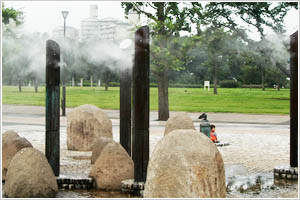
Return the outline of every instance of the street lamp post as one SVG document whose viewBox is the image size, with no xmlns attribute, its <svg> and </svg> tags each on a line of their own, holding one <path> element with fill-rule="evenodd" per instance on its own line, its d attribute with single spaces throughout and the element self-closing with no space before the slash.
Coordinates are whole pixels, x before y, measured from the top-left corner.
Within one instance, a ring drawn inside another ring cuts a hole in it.
<svg viewBox="0 0 300 200">
<path fill-rule="evenodd" d="M 62 94 L 63 92 L 62 103 L 62 116 L 65 116 L 66 114 L 66 92 L 65 77 L 65 65 L 63 65 L 63 86 L 62 90 L 63 88 Z M 65 39 L 66 31 L 66 19 L 68 15 L 69 12 L 67 11 L 62 11 L 62 15 L 64 19 L 64 37 Z"/>
</svg>

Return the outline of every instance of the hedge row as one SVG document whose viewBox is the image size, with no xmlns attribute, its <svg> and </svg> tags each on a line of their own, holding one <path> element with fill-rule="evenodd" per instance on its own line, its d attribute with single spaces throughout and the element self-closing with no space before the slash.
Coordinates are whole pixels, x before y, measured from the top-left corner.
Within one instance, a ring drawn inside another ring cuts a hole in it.
<svg viewBox="0 0 300 200">
<path fill-rule="evenodd" d="M 242 85 L 242 88 L 262 88 L 262 85 L 261 84 L 259 85 L 252 84 L 248 85 L 244 85 L 246 84 Z M 267 84 L 263 85 L 266 87 L 264 88 L 267 88 Z"/>
<path fill-rule="evenodd" d="M 235 88 L 239 87 L 239 83 L 237 81 L 231 80 L 224 80 L 219 82 L 221 88 Z"/>
<path fill-rule="evenodd" d="M 225 88 L 262 88 L 261 83 L 260 85 L 252 84 L 249 85 L 245 84 L 241 84 L 241 82 L 237 82 L 233 80 L 224 80 L 219 82 L 218 87 Z M 170 83 L 169 86 L 169 88 L 203 88 L 203 85 L 201 84 L 182 84 L 178 83 L 174 84 Z M 117 82 L 110 82 L 109 85 L 109 87 L 119 87 L 121 83 Z M 90 87 L 90 82 L 86 81 L 84 81 L 83 84 L 84 87 Z M 150 83 L 150 87 L 157 87 L 157 83 Z M 97 87 L 98 85 L 99 84 L 94 82 L 92 86 Z M 104 83 L 102 81 L 101 86 L 102 87 L 104 87 Z M 215 86 L 212 84 L 209 86 L 212 88 Z M 71 84 L 68 84 L 68 86 L 71 86 Z M 265 83 L 265 87 L 267 87 L 267 86 Z"/>
</svg>

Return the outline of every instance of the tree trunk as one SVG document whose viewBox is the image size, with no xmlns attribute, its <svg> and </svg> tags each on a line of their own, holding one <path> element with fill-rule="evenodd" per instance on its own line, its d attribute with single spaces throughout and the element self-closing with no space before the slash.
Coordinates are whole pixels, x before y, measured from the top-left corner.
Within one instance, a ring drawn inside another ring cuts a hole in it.
<svg viewBox="0 0 300 200">
<path fill-rule="evenodd" d="M 265 86 L 264 85 L 265 79 L 264 72 L 263 69 L 261 73 L 262 77 L 262 90 L 265 91 Z"/>
<path fill-rule="evenodd" d="M 213 81 L 214 83 L 214 94 L 218 94 L 217 89 L 217 68 L 215 65 L 214 67 Z"/>
<path fill-rule="evenodd" d="M 105 82 L 105 91 L 108 91 L 109 83 L 107 82 Z"/>
<path fill-rule="evenodd" d="M 21 80 L 19 80 L 18 83 L 19 92 L 22 92 Z"/>
<path fill-rule="evenodd" d="M 39 81 L 35 80 L 35 86 L 34 84 L 35 92 L 36 94 L 38 91 L 38 82 Z"/>
<path fill-rule="evenodd" d="M 157 76 L 158 84 L 158 98 L 159 106 L 158 115 L 158 119 L 161 121 L 167 121 L 169 117 L 169 111 L 168 92 L 168 70 L 164 68 L 163 72 L 159 73 L 158 78 Z"/>
<path fill-rule="evenodd" d="M 169 111 L 168 90 L 168 70 L 167 66 L 160 66 L 162 67 L 162 71 L 156 72 L 156 74 L 158 85 L 158 120 L 165 121 L 167 121 L 169 117 Z M 157 18 L 161 25 L 158 31 L 158 35 L 161 36 L 160 40 L 158 44 L 159 45 L 161 49 L 163 49 L 167 47 L 167 43 L 168 37 L 166 33 L 167 33 L 167 29 L 165 25 L 166 16 L 165 13 L 165 6 L 166 2 L 160 2 L 158 3 L 157 4 Z"/>
<path fill-rule="evenodd" d="M 93 79 L 91 75 L 90 77 L 90 84 L 92 88 L 93 86 Z"/>
</svg>

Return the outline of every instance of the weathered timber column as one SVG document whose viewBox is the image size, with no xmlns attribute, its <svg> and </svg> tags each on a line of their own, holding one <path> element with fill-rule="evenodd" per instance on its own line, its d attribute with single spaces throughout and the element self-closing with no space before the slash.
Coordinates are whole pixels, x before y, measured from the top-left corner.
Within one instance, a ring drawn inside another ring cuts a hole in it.
<svg viewBox="0 0 300 200">
<path fill-rule="evenodd" d="M 65 81 L 66 77 L 66 71 L 65 69 L 66 63 L 63 62 L 63 68 L 62 81 L 62 97 L 61 102 L 62 116 L 66 116 L 66 79 Z M 63 61 L 63 59 L 61 60 Z"/>
<path fill-rule="evenodd" d="M 131 73 L 132 68 L 128 68 L 124 69 L 121 69 L 120 76 L 120 143 L 128 153 L 130 157 L 131 155 Z"/>
<path fill-rule="evenodd" d="M 146 180 L 147 167 L 149 158 L 149 26 L 144 26 L 136 31 L 135 36 L 135 50 L 133 72 L 132 76 L 133 82 L 133 113 L 132 146 L 133 144 L 132 152 L 132 156 L 134 163 L 134 181 L 139 182 L 145 182 Z"/>
<path fill-rule="evenodd" d="M 46 47 L 46 146 L 45 150 L 48 161 L 54 172 L 55 176 L 59 176 L 59 170 L 60 162 L 59 158 L 60 154 L 60 137 L 59 139 L 60 133 L 60 99 L 60 69 L 59 65 L 60 61 L 60 49 L 59 45 L 55 42 L 51 40 L 47 40 Z"/>
<path fill-rule="evenodd" d="M 61 107 L 62 109 L 62 116 L 66 116 L 66 87 L 64 82 L 62 89 L 63 97 L 61 101 L 62 105 Z"/>
<path fill-rule="evenodd" d="M 290 36 L 290 69 L 291 73 L 290 90 L 290 166 L 293 167 L 298 167 L 298 31 L 296 32 Z"/>
</svg>

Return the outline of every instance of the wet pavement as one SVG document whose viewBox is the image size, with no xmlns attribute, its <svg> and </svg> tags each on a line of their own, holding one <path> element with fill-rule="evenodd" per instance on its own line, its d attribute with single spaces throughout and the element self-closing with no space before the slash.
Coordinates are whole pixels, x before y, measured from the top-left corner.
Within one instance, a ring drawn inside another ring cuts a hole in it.
<svg viewBox="0 0 300 200">
<path fill-rule="evenodd" d="M 286 184 L 280 185 L 274 183 L 273 174 L 274 167 L 280 165 L 289 165 L 289 116 L 285 115 L 260 115 L 224 114 L 208 113 L 208 119 L 217 126 L 216 132 L 220 141 L 229 142 L 230 146 L 218 147 L 222 155 L 224 161 L 227 187 L 227 197 L 238 198 L 275 198 L 279 197 L 286 198 L 298 198 L 298 183 Z M 2 126 L 3 132 L 12 129 L 18 132 L 20 136 L 28 139 L 34 147 L 44 152 L 45 148 L 45 128 L 44 107 L 3 105 Z M 61 135 L 61 166 L 60 171 L 61 176 L 78 177 L 87 177 L 91 167 L 90 160 L 91 152 L 85 152 L 71 151 L 67 150 L 66 139 L 66 118 L 61 116 L 61 127 L 60 131 Z M 79 198 L 96 197 L 103 198 L 107 197 L 126 198 L 131 196 L 117 192 L 113 192 L 90 190 L 60 190 L 57 197 L 74 198 Z M 150 155 L 157 143 L 163 136 L 165 122 L 156 121 L 157 112 L 151 112 L 150 117 Z M 113 124 L 113 139 L 119 143 L 119 111 L 105 110 Z M 193 119 L 196 129 L 199 130 L 199 124 L 198 116 L 202 113 L 188 113 Z M 72 110 L 68 108 L 67 113 Z M 177 114 L 172 112 L 171 115 Z"/>
</svg>

